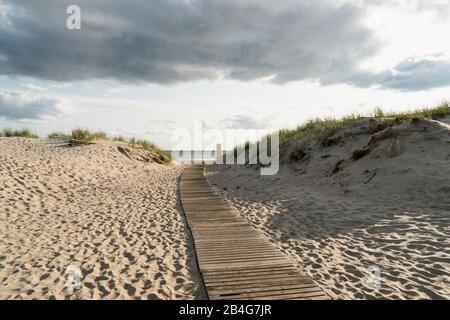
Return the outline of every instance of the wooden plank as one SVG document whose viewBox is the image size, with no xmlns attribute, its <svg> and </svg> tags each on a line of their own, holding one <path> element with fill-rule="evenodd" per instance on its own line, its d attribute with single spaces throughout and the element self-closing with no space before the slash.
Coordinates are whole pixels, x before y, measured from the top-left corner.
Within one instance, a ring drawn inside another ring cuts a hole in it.
<svg viewBox="0 0 450 320">
<path fill-rule="evenodd" d="M 225 262 L 240 261 L 244 261 L 255 260 L 260 261 L 279 260 L 280 258 L 279 256 L 275 256 L 272 254 L 244 255 L 242 254 L 237 254 L 233 255 L 225 256 L 221 257 L 215 256 L 210 256 L 206 257 L 202 255 L 201 261 L 206 262 L 206 263 L 211 261 L 214 262 Z"/>
<path fill-rule="evenodd" d="M 195 165 L 186 169 L 182 175 L 180 182 L 180 195 L 181 203 L 194 239 L 200 271 L 203 277 L 208 294 L 211 299 L 324 299 L 329 298 L 313 281 L 300 271 L 272 244 L 259 232 L 252 227 L 241 217 L 218 195 L 213 191 L 203 173 L 203 166 Z"/>
<path fill-rule="evenodd" d="M 292 270 L 288 272 L 282 271 L 284 272 L 272 270 L 264 273 L 232 273 L 228 274 L 206 275 L 204 273 L 204 279 L 208 279 L 208 281 L 213 282 L 232 282 L 237 280 L 239 281 L 252 280 L 256 280 L 260 279 L 265 280 L 269 276 L 274 279 L 277 278 L 283 278 L 289 279 L 293 277 L 300 277 L 297 270 Z"/>
<path fill-rule="evenodd" d="M 213 253 L 211 253 L 199 251 L 205 259 L 206 258 L 219 259 L 223 257 L 223 258 L 227 259 L 231 257 L 233 258 L 237 255 L 250 258 L 250 257 L 254 257 L 261 258 L 272 256 L 274 255 L 273 252 L 269 251 L 268 253 L 262 249 L 259 249 L 261 250 L 256 252 L 254 251 L 236 251 L 220 252 L 220 251 Z"/>
<path fill-rule="evenodd" d="M 301 291 L 308 290 L 314 288 L 320 292 L 320 289 L 314 286 L 314 284 L 308 283 L 301 284 L 297 283 L 289 284 L 279 284 L 275 283 L 271 286 L 263 285 L 259 286 L 257 285 L 237 286 L 234 285 L 232 286 L 212 287 L 208 288 L 208 293 L 215 295 L 241 294 L 249 294 L 263 292 L 268 292 L 288 290 L 294 290 L 296 289 L 301 292 Z"/>
<path fill-rule="evenodd" d="M 223 293 L 225 294 L 219 293 L 215 293 L 215 295 L 226 296 L 233 299 L 245 298 L 250 299 L 263 298 L 268 299 L 275 296 L 280 297 L 284 295 L 293 295 L 307 297 L 318 295 L 322 295 L 323 291 L 317 287 L 307 288 L 283 289 L 279 289 L 264 291 L 260 291 L 248 293 Z"/>
<path fill-rule="evenodd" d="M 203 277 L 219 277 L 240 276 L 244 276 L 248 274 L 256 276 L 260 274 L 273 273 L 284 273 L 295 272 L 299 271 L 292 266 L 287 267 L 273 268 L 255 268 L 237 269 L 229 271 L 219 271 L 207 272 L 203 272 Z"/>
<path fill-rule="evenodd" d="M 72 146 L 82 146 L 95 144 L 94 142 L 81 140 L 74 139 L 70 139 L 69 141 L 69 145 Z"/>
<path fill-rule="evenodd" d="M 315 284 L 311 282 L 308 278 L 300 276 L 279 276 L 281 275 L 275 276 L 275 275 L 269 278 L 267 276 L 264 278 L 251 278 L 243 279 L 239 278 L 233 279 L 218 279 L 220 280 L 210 279 L 208 282 L 208 287 L 221 287 L 233 285 L 234 287 L 238 287 L 244 285 L 252 285 L 254 286 L 263 284 L 264 286 L 268 286 L 275 283 L 282 283 L 280 282 L 291 283 L 294 281 L 298 284 L 307 284 L 311 285 L 316 286 Z"/>
<path fill-rule="evenodd" d="M 210 297 L 210 299 L 219 300 L 227 299 L 240 300 L 289 300 L 330 300 L 330 297 L 323 293 L 313 292 L 311 293 L 298 293 L 276 294 L 273 293 L 270 297 L 264 296 L 262 297 L 250 295 L 245 295 L 238 297 L 222 296 Z"/>
<path fill-rule="evenodd" d="M 266 285 L 270 283 L 270 281 L 277 282 L 288 282 L 293 280 L 298 281 L 305 281 L 309 283 L 309 279 L 304 277 L 293 274 L 288 275 L 284 274 L 276 273 L 268 273 L 270 274 L 256 275 L 248 274 L 231 276 L 229 277 L 205 277 L 204 279 L 208 281 L 208 286 L 227 285 L 227 284 L 240 286 L 248 284 L 251 285 L 257 285 L 258 281 L 262 282 Z"/>
</svg>

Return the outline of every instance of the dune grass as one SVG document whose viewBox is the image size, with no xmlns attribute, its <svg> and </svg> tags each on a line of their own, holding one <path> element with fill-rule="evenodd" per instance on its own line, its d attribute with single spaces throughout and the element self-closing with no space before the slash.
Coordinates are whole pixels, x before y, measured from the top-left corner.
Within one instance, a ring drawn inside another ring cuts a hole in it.
<svg viewBox="0 0 450 320">
<path fill-rule="evenodd" d="M 352 124 L 361 119 L 368 118 L 383 120 L 389 120 L 402 121 L 428 119 L 438 119 L 450 115 L 450 107 L 448 102 L 445 101 L 435 107 L 419 109 L 413 111 L 401 112 L 385 112 L 379 107 L 374 110 L 372 114 L 367 115 L 361 114 L 351 114 L 339 119 L 331 117 L 323 119 L 316 119 L 310 120 L 294 129 L 283 129 L 279 131 L 280 137 L 280 145 L 287 144 L 291 144 L 292 146 L 289 156 L 290 160 L 297 161 L 303 159 L 307 154 L 307 149 L 310 142 L 314 139 L 319 140 L 324 147 L 334 143 L 329 139 L 340 130 Z"/>
<path fill-rule="evenodd" d="M 47 138 L 50 139 L 65 138 L 70 137 L 70 135 L 64 132 L 58 131 L 54 131 L 56 132 L 52 132 L 47 135 Z"/>
<path fill-rule="evenodd" d="M 72 130 L 71 137 L 74 139 L 86 141 L 101 140 L 108 140 L 108 136 L 105 132 L 101 131 L 91 131 L 87 129 L 76 128 Z"/>
<path fill-rule="evenodd" d="M 31 130 L 26 128 L 20 129 L 5 128 L 1 131 L 0 132 L 0 137 L 14 137 L 33 138 L 39 138 L 38 134 L 37 134 Z"/>
<path fill-rule="evenodd" d="M 137 139 L 133 137 L 129 139 L 125 141 L 127 143 L 134 147 L 138 146 L 148 151 L 151 151 L 156 153 L 160 155 L 162 161 L 165 162 L 170 162 L 171 160 L 171 154 L 161 149 L 151 142 L 147 140 L 143 139 Z"/>
<path fill-rule="evenodd" d="M 279 135 L 280 147 L 290 145 L 289 159 L 293 161 L 300 161 L 308 156 L 308 150 L 309 145 L 312 140 L 319 140 L 323 146 L 331 145 L 336 142 L 332 138 L 336 133 L 342 129 L 351 125 L 357 121 L 365 118 L 369 118 L 383 120 L 391 120 L 402 121 L 426 119 L 438 119 L 450 115 L 450 107 L 449 102 L 445 101 L 434 107 L 420 109 L 412 111 L 402 112 L 384 112 L 379 106 L 370 114 L 361 114 L 355 113 L 339 118 L 331 117 L 311 119 L 293 129 L 282 129 L 278 131 Z M 239 147 L 244 146 L 247 154 L 249 147 L 252 142 L 247 141 Z M 238 147 L 237 146 L 233 151 L 236 156 Z M 269 146 L 268 150 L 270 150 L 270 134 L 268 141 Z"/>
<path fill-rule="evenodd" d="M 113 141 L 126 143 L 128 140 L 128 139 L 121 135 L 116 136 L 112 137 L 112 139 Z"/>
<path fill-rule="evenodd" d="M 322 139 L 327 138 L 335 134 L 339 130 L 353 123 L 358 120 L 365 118 L 386 119 L 393 119 L 401 121 L 425 119 L 436 119 L 450 114 L 450 107 L 448 102 L 444 102 L 441 104 L 432 108 L 427 108 L 406 112 L 385 112 L 379 107 L 375 109 L 373 113 L 368 115 L 360 114 L 351 114 L 341 118 L 328 117 L 323 119 L 318 118 L 316 119 L 310 120 L 294 129 L 289 130 L 285 129 L 279 131 L 280 135 L 280 144 L 293 138 L 305 141 L 315 138 Z"/>
<path fill-rule="evenodd" d="M 88 129 L 76 128 L 72 130 L 71 134 L 56 131 L 51 133 L 46 137 L 49 139 L 53 139 L 63 137 L 68 137 L 74 139 L 86 141 L 103 140 L 107 140 L 125 143 L 133 147 L 141 148 L 159 155 L 160 159 L 163 163 L 171 163 L 171 154 L 161 149 L 153 143 L 145 139 L 127 138 L 121 135 L 118 135 L 110 137 L 103 131 L 92 131 Z"/>
<path fill-rule="evenodd" d="M 160 160 L 165 163 L 169 163 L 171 160 L 171 154 L 161 149 L 153 143 L 145 139 L 127 138 L 121 135 L 110 137 L 103 131 L 92 131 L 88 129 L 76 128 L 72 130 L 71 134 L 67 134 L 63 132 L 54 132 L 49 134 L 48 137 L 49 139 L 61 137 L 69 137 L 74 139 L 86 141 L 103 140 L 107 140 L 125 143 L 133 147 L 138 147 L 157 154 L 160 156 Z"/>
</svg>

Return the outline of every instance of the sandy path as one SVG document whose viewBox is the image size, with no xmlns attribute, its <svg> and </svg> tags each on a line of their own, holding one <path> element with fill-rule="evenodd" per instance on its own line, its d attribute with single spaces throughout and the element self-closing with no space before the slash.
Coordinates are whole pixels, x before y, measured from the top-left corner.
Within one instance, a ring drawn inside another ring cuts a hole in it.
<svg viewBox="0 0 450 320">
<path fill-rule="evenodd" d="M 177 180 L 182 170 L 180 166 L 151 165 L 129 159 L 117 151 L 117 145 L 106 143 L 88 147 L 66 148 L 53 145 L 44 140 L 14 139 L 2 138 L 0 145 L 0 298 L 25 299 L 39 298 L 104 299 L 191 299 L 203 296 L 191 244 L 177 200 Z M 80 291 L 66 288 L 69 265 L 80 269 L 82 274 Z"/>
</svg>

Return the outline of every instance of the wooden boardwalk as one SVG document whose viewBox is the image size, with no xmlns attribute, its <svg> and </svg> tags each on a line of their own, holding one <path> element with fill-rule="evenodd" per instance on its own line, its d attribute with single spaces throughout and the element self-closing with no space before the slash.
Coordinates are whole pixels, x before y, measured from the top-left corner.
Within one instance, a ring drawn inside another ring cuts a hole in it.
<svg viewBox="0 0 450 320">
<path fill-rule="evenodd" d="M 304 274 L 294 267 L 280 251 L 233 211 L 220 196 L 213 192 L 204 175 L 202 166 L 189 166 L 181 176 L 180 187 L 181 201 L 188 223 L 193 235 L 200 270 L 202 274 L 209 299 L 268 299 L 330 299 L 327 295 Z"/>
</svg>

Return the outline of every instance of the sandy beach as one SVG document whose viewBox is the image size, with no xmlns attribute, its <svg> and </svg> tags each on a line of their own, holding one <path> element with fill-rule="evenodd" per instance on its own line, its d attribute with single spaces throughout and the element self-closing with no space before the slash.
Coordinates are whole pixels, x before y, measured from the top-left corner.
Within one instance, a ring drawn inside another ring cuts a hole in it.
<svg viewBox="0 0 450 320">
<path fill-rule="evenodd" d="M 174 318 L 278 317 L 280 312 L 303 315 L 303 304 L 254 303 L 253 300 L 450 300 L 450 41 L 450 0 L 265 0 L 51 1 L 0 0 L 0 300 L 174 300 L 178 302 L 150 303 L 149 313 Z M 316 315 L 341 303 L 333 301 L 325 307 L 310 304 Z M 364 315 L 385 310 L 374 305 L 375 312 L 364 302 Z M 129 316 L 131 310 L 118 307 Z M 416 313 L 408 304 L 405 311 Z M 201 300 L 224 301 L 212 304 Z M 352 306 L 348 314 L 358 314 Z"/>
<path fill-rule="evenodd" d="M 450 165 L 450 119 L 440 120 L 395 121 L 380 125 L 381 120 L 361 119 L 337 132 L 326 145 L 318 141 L 312 141 L 300 161 L 289 159 L 291 145 L 282 145 L 280 149 L 281 168 L 277 175 L 261 177 L 259 167 L 254 165 L 211 165 L 204 169 L 210 185 L 247 221 L 289 258 L 294 266 L 303 271 L 333 299 L 450 299 Z M 153 161 L 158 158 L 149 151 L 110 141 L 99 141 L 91 145 L 70 147 L 56 139 L 0 138 L 0 299 L 204 299 L 206 295 L 196 261 L 196 253 L 179 199 L 179 178 L 185 167 L 178 164 L 158 164 Z M 79 287 L 72 287 L 73 273 L 79 272 Z"/>
<path fill-rule="evenodd" d="M 139 154 L 129 158 L 118 151 L 118 144 L 113 142 L 102 142 L 89 146 L 70 148 L 50 140 L 15 138 L 0 138 L 0 299 L 191 299 L 203 297 L 192 244 L 178 200 L 177 181 L 182 170 L 182 166 L 153 164 L 143 161 L 137 161 Z M 66 286 L 71 268 L 78 268 L 81 272 L 81 286 L 79 291 Z"/>
<path fill-rule="evenodd" d="M 437 122 L 428 120 L 402 123 L 392 126 L 396 138 L 379 139 L 369 154 L 359 160 L 350 160 L 352 151 L 368 144 L 373 121 L 363 120 L 336 136 L 338 144 L 326 147 L 314 142 L 307 157 L 300 161 L 294 162 L 283 159 L 279 174 L 272 176 L 261 176 L 258 168 L 254 166 L 235 166 L 219 165 L 207 167 L 206 172 L 211 185 L 248 221 L 289 257 L 294 264 L 301 268 L 334 299 L 450 299 L 450 293 L 450 132 L 447 118 Z M 280 152 L 286 156 L 287 150 L 282 146 Z"/>
</svg>

